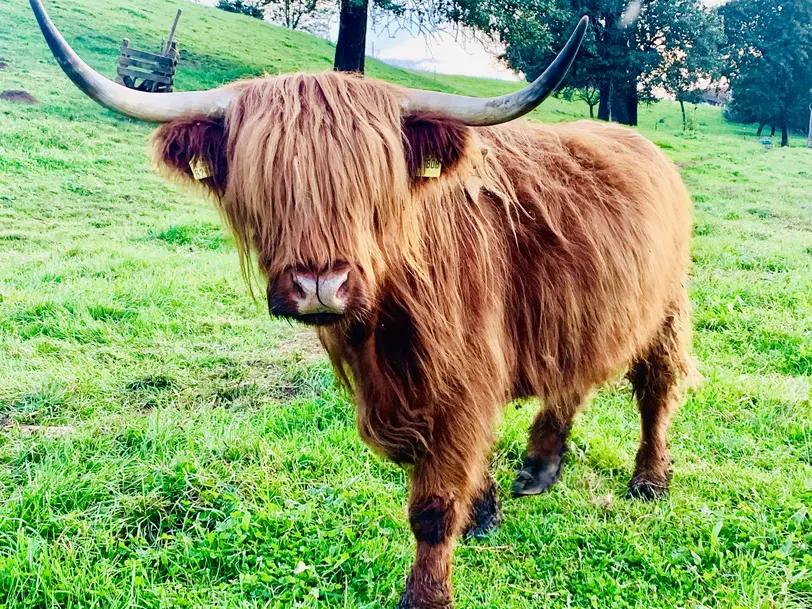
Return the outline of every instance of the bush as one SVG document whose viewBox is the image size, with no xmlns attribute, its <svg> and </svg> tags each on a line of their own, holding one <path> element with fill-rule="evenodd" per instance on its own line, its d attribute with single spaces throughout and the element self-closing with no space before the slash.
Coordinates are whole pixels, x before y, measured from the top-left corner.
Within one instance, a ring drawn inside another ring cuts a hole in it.
<svg viewBox="0 0 812 609">
<path fill-rule="evenodd" d="M 259 19 L 264 19 L 264 10 L 255 4 L 241 0 L 218 0 L 217 8 L 228 12 L 244 14 Z"/>
</svg>

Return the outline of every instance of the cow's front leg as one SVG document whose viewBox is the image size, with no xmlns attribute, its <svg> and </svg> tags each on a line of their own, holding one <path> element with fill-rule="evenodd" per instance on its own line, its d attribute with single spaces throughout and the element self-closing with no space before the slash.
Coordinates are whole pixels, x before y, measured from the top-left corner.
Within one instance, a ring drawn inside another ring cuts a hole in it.
<svg viewBox="0 0 812 609">
<path fill-rule="evenodd" d="M 412 477 L 409 507 L 409 521 L 417 543 L 416 558 L 406 584 L 406 589 L 399 602 L 398 609 L 450 609 L 452 605 L 451 566 L 455 542 L 463 527 L 468 524 L 473 500 L 485 479 L 484 456 L 481 450 L 472 451 L 470 446 L 448 445 L 441 448 L 416 464 Z"/>
<path fill-rule="evenodd" d="M 463 538 L 474 539 L 481 539 L 499 527 L 502 521 L 502 512 L 496 484 L 491 475 L 486 475 L 481 487 L 474 497 L 470 510 L 469 521 L 462 534 Z"/>
</svg>

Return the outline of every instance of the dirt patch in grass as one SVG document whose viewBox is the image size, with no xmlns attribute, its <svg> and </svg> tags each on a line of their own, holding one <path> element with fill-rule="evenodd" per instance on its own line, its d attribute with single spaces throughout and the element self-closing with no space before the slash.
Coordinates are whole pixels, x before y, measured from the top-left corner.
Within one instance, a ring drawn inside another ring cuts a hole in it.
<svg viewBox="0 0 812 609">
<path fill-rule="evenodd" d="M 288 335 L 277 344 L 273 355 L 280 359 L 300 358 L 308 362 L 312 362 L 325 357 L 326 354 L 319 340 L 317 335 L 312 329 L 304 328 L 300 326 L 294 325 Z"/>
<path fill-rule="evenodd" d="M 18 429 L 22 436 L 28 437 L 36 435 L 47 437 L 59 437 L 67 435 L 75 431 L 75 427 L 70 425 L 60 426 L 35 425 L 31 424 L 15 424 L 14 420 L 6 414 L 0 418 L 0 429 L 15 427 Z"/>
<path fill-rule="evenodd" d="M 35 104 L 39 103 L 31 94 L 24 90 L 7 90 L 0 93 L 0 100 L 8 101 L 14 103 Z"/>
<path fill-rule="evenodd" d="M 68 435 L 76 430 L 74 426 L 53 426 L 31 425 L 20 425 L 19 430 L 23 436 L 28 436 L 41 435 L 47 437 L 60 437 Z"/>
<path fill-rule="evenodd" d="M 138 379 L 127 384 L 126 389 L 131 392 L 154 390 L 161 391 L 173 388 L 176 385 L 172 379 L 159 375 L 155 376 L 151 376 Z"/>
</svg>

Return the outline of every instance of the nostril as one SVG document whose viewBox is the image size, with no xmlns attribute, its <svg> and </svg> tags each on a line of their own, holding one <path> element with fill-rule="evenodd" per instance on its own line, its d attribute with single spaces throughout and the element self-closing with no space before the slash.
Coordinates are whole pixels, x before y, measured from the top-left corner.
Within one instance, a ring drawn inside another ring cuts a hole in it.
<svg viewBox="0 0 812 609">
<path fill-rule="evenodd" d="M 292 278 L 297 295 L 303 298 L 312 295 L 316 294 L 318 278 L 316 274 L 308 272 L 294 272 Z"/>
<path fill-rule="evenodd" d="M 321 274 L 318 279 L 318 295 L 320 302 L 326 305 L 330 305 L 338 307 L 344 307 L 343 301 L 348 295 L 348 290 L 349 268 L 342 271 L 338 271 L 332 270 L 326 273 Z"/>
<path fill-rule="evenodd" d="M 348 289 L 349 281 L 347 276 L 339 286 L 335 293 L 335 296 L 340 299 L 344 299 L 348 295 L 349 287 Z"/>
<path fill-rule="evenodd" d="M 306 294 L 302 286 L 294 275 L 293 282 L 293 289 L 296 296 L 300 298 L 305 298 Z"/>
</svg>

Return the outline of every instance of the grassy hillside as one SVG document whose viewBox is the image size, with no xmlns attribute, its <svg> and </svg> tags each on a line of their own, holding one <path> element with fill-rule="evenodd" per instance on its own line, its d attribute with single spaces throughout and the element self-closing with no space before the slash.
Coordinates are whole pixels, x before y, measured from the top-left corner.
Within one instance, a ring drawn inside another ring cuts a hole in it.
<svg viewBox="0 0 812 609">
<path fill-rule="evenodd" d="M 239 274 L 235 247 L 208 205 L 161 181 L 151 170 L 145 149 L 150 127 L 114 116 L 81 96 L 57 69 L 23 0 L 0 0 L 0 90 L 26 89 L 41 103 L 29 106 L 0 101 L 0 607 L 297 607 L 368 608 L 394 605 L 414 550 L 404 512 L 406 474 L 376 457 L 356 438 L 351 401 L 340 391 L 310 331 L 268 318 L 264 303 L 251 300 Z M 591 607 L 798 608 L 812 606 L 812 172 L 812 153 L 802 148 L 764 151 L 750 129 L 728 126 L 713 108 L 696 109 L 694 131 L 681 132 L 678 108 L 664 102 L 641 110 L 641 130 L 678 162 L 697 204 L 691 292 L 695 310 L 695 349 L 705 381 L 677 416 L 672 437 L 675 468 L 671 497 L 651 505 L 622 499 L 639 433 L 628 387 L 620 382 L 598 393 L 591 408 L 577 419 L 564 479 L 549 495 L 526 500 L 505 500 L 505 525 L 482 543 L 459 545 L 454 576 L 458 607 L 505 609 Z M 121 37 L 140 48 L 157 48 L 178 6 L 182 6 L 180 87 L 191 90 L 265 72 L 329 69 L 333 48 L 323 41 L 196 5 L 159 0 L 47 0 L 53 18 L 88 63 L 112 76 Z M 534 405 L 507 409 L 491 463 L 504 497 L 520 458 Z M 509 90 L 510 83 L 415 73 L 370 61 L 370 74 L 406 85 L 481 95 Z M 586 106 L 551 99 L 532 118 L 553 121 L 584 117 Z"/>
</svg>

